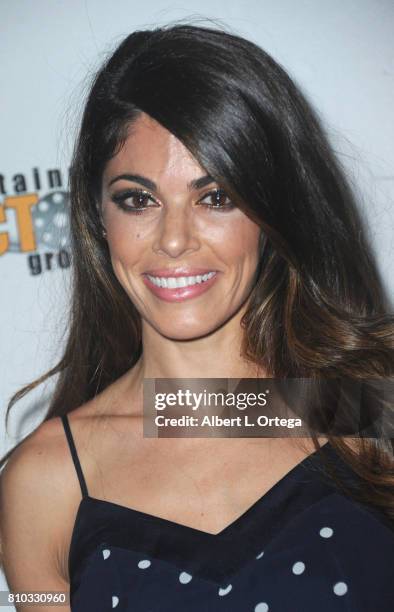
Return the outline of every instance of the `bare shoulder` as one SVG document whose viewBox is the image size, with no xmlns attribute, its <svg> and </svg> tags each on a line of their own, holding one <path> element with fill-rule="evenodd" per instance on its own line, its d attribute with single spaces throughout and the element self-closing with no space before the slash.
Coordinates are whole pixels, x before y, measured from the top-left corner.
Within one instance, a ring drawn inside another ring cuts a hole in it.
<svg viewBox="0 0 394 612">
<path fill-rule="evenodd" d="M 37 590 L 44 580 L 43 590 L 52 585 L 55 590 L 68 585 L 68 557 L 72 533 L 82 493 L 61 418 L 57 416 L 44 421 L 20 443 L 10 456 L 0 474 L 0 562 L 8 582 L 14 590 Z M 120 439 L 125 439 L 136 431 L 130 415 L 124 414 L 124 393 L 122 381 L 117 381 L 101 394 L 67 415 L 79 459 L 82 463 L 83 473 L 90 486 L 100 479 L 100 471 L 105 464 L 107 457 L 116 457 Z"/>
<path fill-rule="evenodd" d="M 19 498 L 23 501 L 23 497 L 35 491 L 39 494 L 40 490 L 46 490 L 48 486 L 52 489 L 56 486 L 56 481 L 60 484 L 62 477 L 57 468 L 62 469 L 62 445 L 60 445 L 61 423 L 59 418 L 52 418 L 42 423 L 21 442 L 12 453 L 1 474 L 2 490 L 6 489 L 7 496 L 17 490 Z"/>
<path fill-rule="evenodd" d="M 63 424 L 60 417 L 56 416 L 44 421 L 22 441 L 12 453 L 0 475 L 1 491 L 5 492 L 2 499 L 9 499 L 12 495 L 21 504 L 34 496 L 37 500 L 41 499 L 56 508 L 59 501 L 80 499 L 80 492 L 75 482 L 75 468 L 71 459 L 70 450 Z M 84 454 L 88 462 L 88 456 L 94 456 L 94 450 L 98 448 L 104 452 L 105 440 L 112 438 L 104 434 L 109 431 L 125 433 L 125 421 L 134 427 L 129 427 L 128 434 L 135 432 L 138 418 L 133 420 L 131 411 L 125 414 L 123 381 L 119 379 L 99 395 L 66 415 L 72 432 L 72 437 L 76 445 L 78 453 Z"/>
<path fill-rule="evenodd" d="M 8 583 L 13 590 L 32 590 L 47 589 L 49 584 L 55 589 L 64 589 L 66 585 L 59 548 L 66 522 L 67 511 L 64 502 L 68 498 L 67 483 L 65 476 L 64 446 L 61 442 L 60 427 L 60 419 L 54 418 L 43 423 L 25 438 L 13 452 L 2 470 L 0 477 L 0 561 Z"/>
<path fill-rule="evenodd" d="M 45 421 L 26 437 L 11 454 L 0 475 L 0 564 L 11 590 L 48 590 L 50 587 L 55 590 L 67 590 L 69 582 L 68 569 L 68 553 L 75 519 L 82 495 L 63 425 L 59 417 L 54 417 Z M 84 432 L 90 419 L 88 414 L 81 410 L 77 419 L 70 413 L 69 418 L 73 428 L 73 435 L 81 442 L 84 438 Z"/>
</svg>

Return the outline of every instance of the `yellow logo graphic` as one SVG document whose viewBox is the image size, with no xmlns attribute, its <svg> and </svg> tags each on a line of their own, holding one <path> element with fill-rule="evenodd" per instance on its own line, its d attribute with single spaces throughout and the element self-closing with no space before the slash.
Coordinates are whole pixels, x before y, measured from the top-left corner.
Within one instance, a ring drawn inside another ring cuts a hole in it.
<svg viewBox="0 0 394 612">
<path fill-rule="evenodd" d="M 0 255 L 10 252 L 29 253 L 44 248 L 54 250 L 63 249 L 69 245 L 69 226 L 67 213 L 68 197 L 68 192 L 57 190 L 49 193 L 41 197 L 36 193 L 6 196 L 0 206 Z M 8 224 L 2 231 L 1 224 Z"/>
<path fill-rule="evenodd" d="M 37 194 L 24 194 L 26 195 L 10 196 L 6 197 L 3 204 L 0 205 L 0 223 L 5 223 L 7 220 L 6 209 L 14 210 L 21 253 L 22 252 L 36 251 L 36 244 L 32 214 L 32 207 L 36 205 L 39 199 Z M 8 251 L 10 246 L 10 237 L 8 232 L 0 232 L 0 256 Z"/>
</svg>

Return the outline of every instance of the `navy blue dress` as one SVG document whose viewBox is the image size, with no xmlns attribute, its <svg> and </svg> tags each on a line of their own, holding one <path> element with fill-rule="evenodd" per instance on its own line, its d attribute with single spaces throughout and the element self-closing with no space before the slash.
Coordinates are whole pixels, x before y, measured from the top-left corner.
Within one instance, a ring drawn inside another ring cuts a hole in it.
<svg viewBox="0 0 394 612">
<path fill-rule="evenodd" d="M 75 520 L 69 554 L 70 596 L 72 612 L 101 612 L 113 610 L 130 612 L 394 612 L 394 525 L 379 512 L 355 501 L 340 490 L 321 468 L 323 452 L 344 480 L 355 481 L 356 476 L 328 443 L 301 461 L 243 514 L 217 534 L 211 534 L 114 503 L 89 496 L 67 417 L 62 420 L 82 491 L 82 497 Z"/>
</svg>

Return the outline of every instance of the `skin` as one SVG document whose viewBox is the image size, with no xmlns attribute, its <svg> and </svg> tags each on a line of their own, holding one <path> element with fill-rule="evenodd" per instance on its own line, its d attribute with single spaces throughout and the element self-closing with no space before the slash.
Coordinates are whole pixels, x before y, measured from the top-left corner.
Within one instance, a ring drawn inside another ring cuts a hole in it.
<svg viewBox="0 0 394 612">
<path fill-rule="evenodd" d="M 101 206 L 114 272 L 141 315 L 143 336 L 143 353 L 137 364 L 96 397 L 69 413 L 69 421 L 90 496 L 115 503 L 210 533 L 217 533 L 236 519 L 308 454 L 314 450 L 312 441 L 303 439 L 303 449 L 290 438 L 143 438 L 142 393 L 144 377 L 205 378 L 243 378 L 265 377 L 265 372 L 241 358 L 241 320 L 254 284 L 258 259 L 259 227 L 238 208 L 225 212 L 208 210 L 201 202 L 213 203 L 206 193 L 219 186 L 214 182 L 199 189 L 188 190 L 188 183 L 207 174 L 181 142 L 155 121 L 143 114 L 136 122 L 120 152 L 108 163 L 103 174 Z M 41 424 L 12 455 L 0 477 L 0 528 L 3 568 L 12 591 L 54 590 L 67 592 L 69 587 L 68 558 L 71 538 L 81 493 L 60 419 L 56 416 Z M 161 301 L 143 283 L 141 273 L 152 267 L 173 267 L 184 264 L 220 270 L 217 283 L 200 296 L 177 303 Z M 125 179 L 110 183 L 123 173 L 143 175 L 156 183 L 156 190 L 148 190 L 156 205 L 140 215 L 129 214 L 118 207 L 113 200 L 115 192 L 142 185 Z M 18 611 L 51 612 L 59 607 L 21 606 Z"/>
</svg>

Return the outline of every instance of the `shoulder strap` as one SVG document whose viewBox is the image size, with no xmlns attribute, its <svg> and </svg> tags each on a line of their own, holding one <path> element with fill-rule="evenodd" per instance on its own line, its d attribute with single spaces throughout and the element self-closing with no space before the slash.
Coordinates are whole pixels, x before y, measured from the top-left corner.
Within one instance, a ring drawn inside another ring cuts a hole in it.
<svg viewBox="0 0 394 612">
<path fill-rule="evenodd" d="M 77 474 L 79 481 L 83 497 L 88 496 L 88 492 L 85 480 L 83 474 L 81 466 L 77 453 L 73 437 L 71 431 L 69 421 L 67 415 L 62 415 L 61 418 L 69 446 L 71 454 Z"/>
</svg>

